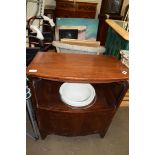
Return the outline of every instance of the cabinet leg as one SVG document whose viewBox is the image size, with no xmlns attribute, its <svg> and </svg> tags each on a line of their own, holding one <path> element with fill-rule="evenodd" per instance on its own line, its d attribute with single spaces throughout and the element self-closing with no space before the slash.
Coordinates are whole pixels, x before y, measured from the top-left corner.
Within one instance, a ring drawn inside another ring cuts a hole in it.
<svg viewBox="0 0 155 155">
<path fill-rule="evenodd" d="M 100 137 L 103 138 L 104 138 L 104 137 L 106 133 L 107 132 L 102 132 L 104 133 L 100 133 Z"/>
<path fill-rule="evenodd" d="M 105 130 L 99 133 L 101 138 L 104 138 L 105 134 L 106 134 L 108 129 L 105 129 Z"/>
<path fill-rule="evenodd" d="M 43 140 L 47 137 L 47 133 L 43 131 L 40 131 L 40 135 L 42 140 Z"/>
</svg>

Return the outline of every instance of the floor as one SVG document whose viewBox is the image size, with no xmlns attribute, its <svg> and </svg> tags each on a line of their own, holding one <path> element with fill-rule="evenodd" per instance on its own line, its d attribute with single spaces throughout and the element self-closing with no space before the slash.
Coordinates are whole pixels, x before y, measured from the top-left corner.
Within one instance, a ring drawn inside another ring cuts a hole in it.
<svg viewBox="0 0 155 155">
<path fill-rule="evenodd" d="M 129 116 L 128 118 L 129 111 L 128 107 L 120 107 L 115 116 L 109 129 L 104 138 L 99 138 L 101 137 L 97 134 L 87 136 L 73 137 L 67 137 L 54 135 L 50 135 L 44 140 L 38 140 L 36 141 L 31 138 L 28 135 L 26 145 L 27 155 L 128 155 L 129 153 Z M 28 120 L 27 123 L 27 130 L 30 134 L 30 128 Z"/>
</svg>

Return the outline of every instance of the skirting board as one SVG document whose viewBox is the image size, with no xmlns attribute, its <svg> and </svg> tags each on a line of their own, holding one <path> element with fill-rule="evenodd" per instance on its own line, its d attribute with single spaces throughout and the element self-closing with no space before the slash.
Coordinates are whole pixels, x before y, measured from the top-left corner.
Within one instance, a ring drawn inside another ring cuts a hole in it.
<svg viewBox="0 0 155 155">
<path fill-rule="evenodd" d="M 121 104 L 120 105 L 121 107 L 125 107 L 129 106 L 129 91 L 128 91 L 123 99 Z"/>
</svg>

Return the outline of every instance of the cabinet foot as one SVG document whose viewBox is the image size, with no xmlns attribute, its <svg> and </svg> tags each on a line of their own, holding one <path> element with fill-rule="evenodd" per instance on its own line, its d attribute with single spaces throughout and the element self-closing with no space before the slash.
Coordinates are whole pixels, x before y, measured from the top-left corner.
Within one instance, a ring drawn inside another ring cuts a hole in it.
<svg viewBox="0 0 155 155">
<path fill-rule="evenodd" d="M 100 133 L 100 138 L 104 138 L 104 137 L 106 133 L 105 131 L 104 133 Z"/>
<path fill-rule="evenodd" d="M 45 132 L 40 132 L 41 139 L 43 140 L 47 137 L 47 133 Z"/>
<path fill-rule="evenodd" d="M 103 131 L 99 133 L 101 138 L 105 138 L 104 137 L 107 132 L 108 128 Z"/>
</svg>

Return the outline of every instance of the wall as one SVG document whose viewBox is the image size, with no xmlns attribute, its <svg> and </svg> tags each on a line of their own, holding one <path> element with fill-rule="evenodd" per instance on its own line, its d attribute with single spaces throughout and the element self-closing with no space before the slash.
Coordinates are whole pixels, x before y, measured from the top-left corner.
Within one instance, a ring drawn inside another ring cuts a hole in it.
<svg viewBox="0 0 155 155">
<path fill-rule="evenodd" d="M 95 0 L 98 2 L 96 14 L 96 18 L 98 18 L 98 14 L 100 13 L 101 4 L 102 0 Z"/>
<path fill-rule="evenodd" d="M 129 0 L 124 0 L 122 8 L 121 15 L 124 15 L 125 10 L 127 5 L 129 4 Z"/>
<path fill-rule="evenodd" d="M 36 2 L 35 4 L 33 1 L 27 1 L 26 6 L 26 18 L 28 19 L 33 16 L 37 14 L 36 13 L 38 7 L 36 6 L 38 6 Z M 44 14 L 44 10 L 43 7 L 44 9 L 45 0 L 42 0 L 40 4 L 38 15 L 43 14 Z M 41 6 L 42 4 L 42 8 Z"/>
</svg>

